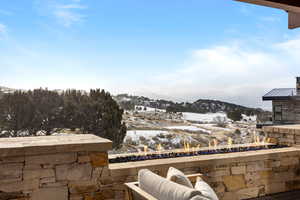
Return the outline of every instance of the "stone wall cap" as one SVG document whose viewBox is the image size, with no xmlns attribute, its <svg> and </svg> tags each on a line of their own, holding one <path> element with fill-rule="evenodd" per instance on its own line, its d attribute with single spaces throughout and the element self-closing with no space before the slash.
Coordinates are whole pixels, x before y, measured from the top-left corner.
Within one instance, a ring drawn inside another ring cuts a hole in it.
<svg viewBox="0 0 300 200">
<path fill-rule="evenodd" d="M 45 154 L 65 152 L 91 151 L 107 152 L 105 151 L 112 149 L 112 143 L 110 140 L 99 137 L 94 135 L 88 134 L 80 134 L 76 135 L 52 136 L 21 137 L 11 138 L 0 138 L 0 156 L 19 156 L 26 155 Z"/>
</svg>

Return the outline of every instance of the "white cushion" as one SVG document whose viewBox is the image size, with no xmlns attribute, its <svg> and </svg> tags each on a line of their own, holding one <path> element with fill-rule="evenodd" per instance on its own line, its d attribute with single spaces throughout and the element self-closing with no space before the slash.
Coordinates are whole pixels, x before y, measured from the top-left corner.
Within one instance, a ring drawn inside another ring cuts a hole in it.
<svg viewBox="0 0 300 200">
<path fill-rule="evenodd" d="M 201 195 L 198 195 L 194 197 L 189 200 L 211 200 Z"/>
<path fill-rule="evenodd" d="M 210 200 L 219 200 L 216 194 L 212 188 L 204 181 L 199 177 L 198 176 L 197 181 L 195 185 L 195 189 L 200 191 L 202 195 L 206 197 Z"/>
<path fill-rule="evenodd" d="M 146 192 L 156 198 L 160 200 L 190 200 L 194 197 L 199 196 L 201 196 L 201 192 L 192 188 L 191 188 L 177 184 L 153 173 L 149 170 L 145 169 L 141 170 L 140 170 L 138 175 L 139 187 Z"/>
<path fill-rule="evenodd" d="M 184 174 L 184 173 L 177 169 L 172 167 L 170 167 L 167 174 L 167 180 L 169 180 L 179 184 L 182 185 L 186 186 L 190 188 L 193 188 L 193 186 L 191 182 Z"/>
</svg>

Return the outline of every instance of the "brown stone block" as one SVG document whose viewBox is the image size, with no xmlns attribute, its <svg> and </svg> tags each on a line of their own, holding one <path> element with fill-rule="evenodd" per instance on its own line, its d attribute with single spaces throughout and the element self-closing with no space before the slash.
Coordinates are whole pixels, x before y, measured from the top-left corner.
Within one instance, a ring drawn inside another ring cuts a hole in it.
<svg viewBox="0 0 300 200">
<path fill-rule="evenodd" d="M 84 200 L 84 197 L 82 195 L 74 194 L 70 194 L 69 199 L 70 200 Z"/>
<path fill-rule="evenodd" d="M 237 194 L 233 192 L 228 192 L 224 193 L 224 194 L 221 199 L 224 200 L 241 200 L 239 199 Z"/>
<path fill-rule="evenodd" d="M 0 167 L 0 182 L 4 182 L 2 181 L 12 179 L 22 178 L 22 170 L 24 165 L 21 163 L 10 163 L 8 164 L 1 164 Z"/>
<path fill-rule="evenodd" d="M 38 169 L 34 170 L 24 170 L 23 173 L 23 178 L 24 180 L 37 179 L 48 177 L 53 177 L 53 178 L 55 177 L 55 173 L 53 169 Z"/>
<path fill-rule="evenodd" d="M 25 156 L 14 156 L 10 157 L 1 157 L 0 160 L 0 164 L 11 163 L 23 163 L 25 160 Z"/>
<path fill-rule="evenodd" d="M 281 163 L 282 166 L 297 165 L 299 165 L 299 158 L 297 157 L 285 157 L 287 158 L 282 158 Z"/>
<path fill-rule="evenodd" d="M 300 188 L 300 180 L 294 180 L 292 181 L 287 181 L 286 184 L 286 189 L 289 191 L 295 190 L 299 190 Z"/>
<path fill-rule="evenodd" d="M 95 192 L 100 189 L 95 181 L 73 181 L 68 184 L 69 188 L 69 192 L 72 194 L 81 194 Z"/>
<path fill-rule="evenodd" d="M 246 184 L 245 180 L 244 175 L 235 175 L 231 176 L 225 176 L 223 177 L 223 181 L 228 192 L 229 191 L 236 191 L 241 189 L 246 188 Z"/>
<path fill-rule="evenodd" d="M 63 187 L 68 185 L 68 182 L 66 181 L 52 182 L 42 182 L 41 180 L 40 185 L 41 188 L 58 187 Z"/>
<path fill-rule="evenodd" d="M 64 187 L 60 188 L 44 188 L 36 190 L 32 193 L 32 195 L 31 200 L 67 200 L 68 198 L 68 189 L 67 187 Z"/>
<path fill-rule="evenodd" d="M 283 182 L 270 182 L 270 184 L 266 185 L 265 190 L 266 194 L 273 194 L 287 191 L 286 188 L 285 183 Z"/>
<path fill-rule="evenodd" d="M 78 156 L 78 163 L 83 163 L 90 162 L 91 161 L 90 156 L 86 155 L 82 155 L 84 156 Z"/>
<path fill-rule="evenodd" d="M 224 170 L 211 171 L 213 172 L 208 173 L 208 176 L 213 177 L 227 176 L 230 175 L 230 168 L 228 168 Z"/>
<path fill-rule="evenodd" d="M 96 193 L 89 195 L 85 195 L 84 200 L 107 200 L 103 197 L 102 193 Z"/>
<path fill-rule="evenodd" d="M 246 173 L 246 166 L 234 166 L 236 167 L 231 167 L 231 172 L 233 175 L 244 174 Z"/>
<path fill-rule="evenodd" d="M 0 191 L 5 192 L 18 192 L 32 190 L 37 189 L 39 186 L 39 180 L 35 179 L 34 180 L 18 181 L 14 182 L 2 183 L 0 185 Z"/>
<path fill-rule="evenodd" d="M 86 164 L 72 164 L 60 165 L 56 166 L 56 180 L 66 180 L 73 181 L 82 180 L 82 181 L 91 179 L 92 171 L 92 166 L 88 163 Z"/>
<path fill-rule="evenodd" d="M 280 167 L 281 163 L 281 161 L 277 160 L 279 161 L 271 160 L 267 160 L 269 161 L 265 161 L 265 166 L 268 168 L 273 168 Z"/>
<path fill-rule="evenodd" d="M 242 189 L 236 192 L 236 195 L 237 193 L 239 199 L 248 199 L 258 197 L 261 189 L 261 187 L 254 187 L 252 188 L 248 188 Z"/>
<path fill-rule="evenodd" d="M 40 180 L 40 184 L 41 188 L 44 184 L 51 183 L 55 183 L 56 180 L 55 177 L 44 177 L 46 178 L 41 178 Z"/>
<path fill-rule="evenodd" d="M 257 162 L 252 162 L 247 165 L 247 172 L 254 172 L 267 170 L 266 166 L 265 168 L 265 163 L 262 161 L 255 161 Z"/>
<path fill-rule="evenodd" d="M 76 162 L 77 158 L 77 157 L 76 153 L 60 153 L 56 154 L 42 155 L 30 156 L 26 156 L 25 159 L 25 164 L 44 164 L 42 165 L 49 164 L 63 164 Z"/>
<path fill-rule="evenodd" d="M 108 165 L 108 154 L 104 152 L 93 152 L 95 153 L 90 153 L 89 156 L 93 167 L 103 167 Z"/>
<path fill-rule="evenodd" d="M 224 193 L 225 191 L 225 187 L 223 183 L 221 182 L 215 182 L 217 183 L 212 183 L 209 185 L 213 188 L 216 193 Z"/>
</svg>

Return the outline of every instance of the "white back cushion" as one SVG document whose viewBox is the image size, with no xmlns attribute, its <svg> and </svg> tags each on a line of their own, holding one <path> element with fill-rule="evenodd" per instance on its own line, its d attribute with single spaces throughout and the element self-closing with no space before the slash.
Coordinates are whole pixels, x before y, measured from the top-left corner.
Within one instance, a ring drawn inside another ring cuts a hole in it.
<svg viewBox="0 0 300 200">
<path fill-rule="evenodd" d="M 172 181 L 181 185 L 183 185 L 190 188 L 193 188 L 193 186 L 191 182 L 184 174 L 184 173 L 177 169 L 172 167 L 170 167 L 167 174 L 167 180 L 168 180 Z"/>
<path fill-rule="evenodd" d="M 212 188 L 204 181 L 200 178 L 197 178 L 197 181 L 195 185 L 195 189 L 200 191 L 202 195 L 206 197 L 210 200 L 219 200 L 216 194 Z"/>
<path fill-rule="evenodd" d="M 198 196 L 199 194 L 201 197 L 201 192 L 197 190 L 184 186 L 178 184 L 168 180 L 151 172 L 150 170 L 144 169 L 139 171 L 138 177 L 139 183 L 139 187 L 146 192 L 156 198 L 160 200 L 190 200 L 194 197 Z"/>
</svg>

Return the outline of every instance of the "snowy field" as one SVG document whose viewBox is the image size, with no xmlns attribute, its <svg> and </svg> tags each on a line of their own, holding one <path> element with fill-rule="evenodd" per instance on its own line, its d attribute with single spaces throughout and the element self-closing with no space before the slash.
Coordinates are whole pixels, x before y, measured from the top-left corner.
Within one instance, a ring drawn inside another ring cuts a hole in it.
<svg viewBox="0 0 300 200">
<path fill-rule="evenodd" d="M 213 123 L 216 117 L 219 117 L 226 118 L 227 122 L 228 120 L 226 113 L 211 113 L 201 114 L 197 113 L 183 112 L 183 119 L 186 120 L 191 121 L 195 121 L 203 123 Z"/>
<path fill-rule="evenodd" d="M 141 136 L 147 139 L 153 139 L 151 138 L 158 136 L 156 135 L 165 134 L 170 134 L 166 131 L 156 130 L 129 130 L 131 131 L 127 131 L 126 136 L 124 140 L 125 141 L 129 138 L 130 138 L 134 141 L 138 141 L 139 140 Z"/>
<path fill-rule="evenodd" d="M 249 122 L 256 122 L 257 118 L 257 116 L 256 115 L 252 116 L 248 116 L 244 114 L 242 114 L 243 120 Z"/>
<path fill-rule="evenodd" d="M 157 144 L 162 144 L 162 148 L 168 149 L 173 148 L 177 145 L 177 149 L 183 141 L 190 142 L 195 141 L 191 136 L 185 135 L 178 135 L 167 131 L 153 130 L 129 130 L 131 131 L 127 131 L 126 137 L 124 139 L 124 143 L 127 144 L 134 143 L 138 146 L 142 146 L 146 145 L 153 150 L 155 150 Z"/>
<path fill-rule="evenodd" d="M 182 130 L 186 131 L 199 132 L 211 133 L 211 131 L 198 127 L 194 126 L 168 126 L 170 127 L 165 127 L 166 129 L 175 130 Z"/>
<path fill-rule="evenodd" d="M 150 107 L 140 106 L 135 106 L 135 111 L 140 112 L 166 112 L 166 110 L 164 109 L 159 109 Z"/>
</svg>

